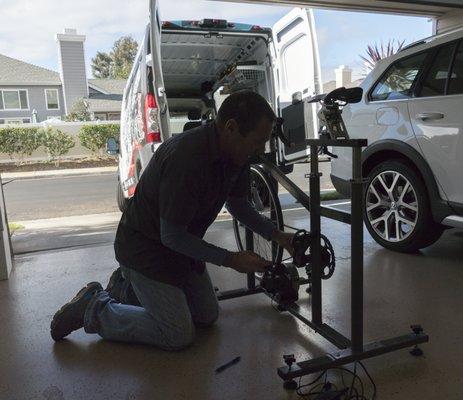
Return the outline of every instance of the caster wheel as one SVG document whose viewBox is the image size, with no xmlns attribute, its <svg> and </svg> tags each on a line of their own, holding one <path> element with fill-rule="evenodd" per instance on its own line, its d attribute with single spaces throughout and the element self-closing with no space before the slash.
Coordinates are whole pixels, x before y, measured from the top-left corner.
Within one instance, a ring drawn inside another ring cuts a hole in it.
<svg viewBox="0 0 463 400">
<path fill-rule="evenodd" d="M 424 353 L 423 352 L 420 348 L 416 347 L 410 351 L 410 354 L 416 357 L 424 356 L 423 355 Z"/>
<path fill-rule="evenodd" d="M 283 387 L 284 385 L 284 389 L 291 390 L 296 390 L 298 386 L 297 382 L 293 380 L 289 380 L 291 381 L 285 381 Z"/>
</svg>

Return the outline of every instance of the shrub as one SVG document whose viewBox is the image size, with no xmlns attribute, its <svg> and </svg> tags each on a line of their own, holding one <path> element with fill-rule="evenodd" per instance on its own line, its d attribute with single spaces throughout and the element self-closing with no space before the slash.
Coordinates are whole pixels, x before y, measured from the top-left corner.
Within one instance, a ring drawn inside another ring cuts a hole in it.
<svg viewBox="0 0 463 400">
<path fill-rule="evenodd" d="M 82 145 L 83 146 L 92 151 L 93 154 L 100 153 L 100 155 L 103 155 L 106 144 L 107 139 L 112 137 L 116 139 L 119 137 L 120 124 L 92 124 L 82 126 L 79 132 L 79 139 Z"/>
<path fill-rule="evenodd" d="M 80 98 L 75 102 L 71 108 L 70 113 L 65 116 L 64 120 L 69 122 L 78 121 L 91 121 L 92 117 L 89 107 L 88 101 L 82 98 Z"/>
<path fill-rule="evenodd" d="M 68 153 L 71 148 L 75 146 L 75 141 L 71 135 L 65 133 L 58 129 L 52 127 L 48 127 L 41 130 L 43 144 L 50 159 L 55 162 L 55 166 L 59 166 L 60 157 Z"/>
<path fill-rule="evenodd" d="M 0 129 L 0 152 L 8 154 L 12 160 L 16 154 L 18 159 L 17 164 L 23 163 L 25 157 L 30 155 L 42 145 L 42 135 L 37 127 L 6 127 Z"/>
</svg>

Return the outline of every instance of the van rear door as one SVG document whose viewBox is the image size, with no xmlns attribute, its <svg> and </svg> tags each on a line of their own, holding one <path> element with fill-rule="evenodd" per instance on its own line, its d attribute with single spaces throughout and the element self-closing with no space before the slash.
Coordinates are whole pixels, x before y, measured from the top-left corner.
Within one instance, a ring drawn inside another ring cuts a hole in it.
<svg viewBox="0 0 463 400">
<path fill-rule="evenodd" d="M 161 57 L 161 22 L 159 16 L 159 0 L 150 0 L 150 40 L 151 58 L 150 63 L 153 70 L 153 81 L 154 93 L 159 114 L 159 122 L 161 130 L 161 137 L 162 141 L 166 140 L 170 135 L 169 122 L 169 112 L 163 77 Z"/>
<path fill-rule="evenodd" d="M 294 92 L 302 92 L 302 99 L 316 94 L 320 94 L 322 90 L 320 65 L 317 40 L 312 9 L 295 8 L 277 22 L 273 27 L 273 40 L 275 48 L 275 66 L 277 70 L 275 82 L 275 89 L 278 107 L 281 116 L 281 110 L 291 104 Z M 280 146 L 283 150 L 280 156 L 285 162 L 290 162 L 308 155 L 310 150 L 305 145 L 305 139 L 318 137 L 317 104 L 305 105 L 305 129 L 302 126 L 303 122 L 301 117 L 301 126 L 296 136 L 289 139 L 296 145 L 291 148 Z"/>
</svg>

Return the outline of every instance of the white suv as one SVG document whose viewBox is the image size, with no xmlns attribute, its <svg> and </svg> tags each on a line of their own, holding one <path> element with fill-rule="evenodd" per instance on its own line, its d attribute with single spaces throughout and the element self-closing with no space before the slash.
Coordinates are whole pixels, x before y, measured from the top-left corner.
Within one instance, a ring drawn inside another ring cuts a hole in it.
<svg viewBox="0 0 463 400">
<path fill-rule="evenodd" d="M 438 239 L 446 226 L 463 228 L 463 28 L 425 39 L 408 46 L 395 55 L 380 61 L 360 86 L 364 89 L 362 102 L 344 107 L 343 118 L 351 138 L 367 138 L 369 145 L 363 152 L 363 175 L 369 179 L 365 189 L 364 217 L 367 228 L 374 239 L 384 247 L 397 251 L 410 252 L 430 245 Z M 350 153 L 340 149 L 336 151 L 338 158 L 332 160 L 332 182 L 338 191 L 348 195 L 351 166 Z"/>
</svg>

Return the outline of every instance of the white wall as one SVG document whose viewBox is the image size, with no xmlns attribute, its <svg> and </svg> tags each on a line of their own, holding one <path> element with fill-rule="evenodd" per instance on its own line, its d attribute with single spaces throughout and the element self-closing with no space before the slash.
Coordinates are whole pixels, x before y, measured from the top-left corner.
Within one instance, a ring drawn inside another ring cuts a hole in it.
<svg viewBox="0 0 463 400">
<path fill-rule="evenodd" d="M 441 17 L 437 18 L 434 22 L 433 29 L 435 34 L 444 32 L 459 27 L 463 27 L 463 10 L 453 11 L 448 13 Z"/>
</svg>

